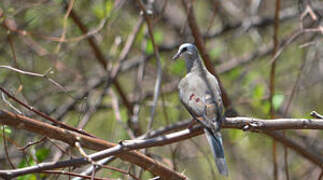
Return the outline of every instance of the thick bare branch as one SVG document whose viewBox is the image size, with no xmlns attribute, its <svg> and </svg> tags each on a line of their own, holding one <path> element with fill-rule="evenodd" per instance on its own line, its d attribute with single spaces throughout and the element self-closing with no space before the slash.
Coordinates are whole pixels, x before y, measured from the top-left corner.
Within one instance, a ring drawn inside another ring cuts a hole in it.
<svg viewBox="0 0 323 180">
<path fill-rule="evenodd" d="M 84 148 L 95 150 L 101 150 L 114 147 L 116 144 L 100 139 L 87 136 L 61 128 L 42 122 L 23 116 L 12 113 L 4 110 L 0 110 L 0 124 L 4 124 L 29 131 L 35 133 L 46 136 L 53 139 L 60 140 L 74 147 L 75 142 L 79 142 Z M 147 170 L 156 175 L 163 177 L 167 177 L 171 179 L 185 179 L 184 176 L 174 171 L 152 159 L 138 152 L 128 152 L 126 153 L 115 155 L 124 160 L 137 165 Z M 56 163 L 47 163 L 47 169 L 57 168 L 71 166 L 70 162 L 66 162 L 58 164 L 58 167 Z M 37 168 L 33 167 L 26 168 L 29 173 L 36 172 L 43 170 L 43 166 L 37 165 Z M 85 164 L 89 161 L 83 158 L 81 158 L 73 165 L 80 164 Z M 90 157 L 94 160 L 102 159 L 103 157 L 97 159 Z"/>
</svg>

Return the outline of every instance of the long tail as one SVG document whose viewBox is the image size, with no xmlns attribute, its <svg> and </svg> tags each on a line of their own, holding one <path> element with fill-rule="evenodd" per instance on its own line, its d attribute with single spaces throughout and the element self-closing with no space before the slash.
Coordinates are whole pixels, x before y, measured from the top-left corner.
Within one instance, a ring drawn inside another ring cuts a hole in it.
<svg viewBox="0 0 323 180">
<path fill-rule="evenodd" d="M 212 151 L 212 153 L 214 157 L 216 165 L 218 169 L 219 173 L 225 176 L 228 176 L 228 168 L 225 159 L 224 155 L 224 151 L 222 143 L 222 138 L 220 132 L 214 133 L 216 134 L 211 133 L 208 129 L 204 129 L 207 139 Z"/>
</svg>

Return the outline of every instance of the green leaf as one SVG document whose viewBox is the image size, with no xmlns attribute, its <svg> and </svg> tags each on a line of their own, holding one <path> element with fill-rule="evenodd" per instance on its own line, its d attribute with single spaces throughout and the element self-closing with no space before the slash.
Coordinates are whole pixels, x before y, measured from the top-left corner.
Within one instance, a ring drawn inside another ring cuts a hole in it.
<svg viewBox="0 0 323 180">
<path fill-rule="evenodd" d="M 148 40 L 147 45 L 145 51 L 147 54 L 152 54 L 153 52 L 153 46 L 151 40 Z"/>
<path fill-rule="evenodd" d="M 48 156 L 50 152 L 50 150 L 46 148 L 41 148 L 37 150 L 36 153 L 37 160 L 40 162 L 44 161 Z"/>
<path fill-rule="evenodd" d="M 28 174 L 26 175 L 20 176 L 16 179 L 19 180 L 37 180 L 37 179 L 36 175 L 32 174 Z"/>
<path fill-rule="evenodd" d="M 280 94 L 275 94 L 273 97 L 273 106 L 275 110 L 278 110 L 282 104 L 284 100 L 284 95 Z"/>
<path fill-rule="evenodd" d="M 262 106 L 262 110 L 265 114 L 265 112 L 269 112 L 270 108 L 270 102 L 269 101 L 265 101 L 262 105 L 261 108 Z"/>
<path fill-rule="evenodd" d="M 96 3 L 92 9 L 93 12 L 96 16 L 97 17 L 100 19 L 104 18 L 105 16 L 105 10 L 101 3 Z"/>
<path fill-rule="evenodd" d="M 4 127 L 4 131 L 6 135 L 10 135 L 12 132 L 12 131 L 8 126 L 4 125 L 5 126 L 1 126 L 0 129 L 1 130 L 0 133 L 1 134 L 3 133 L 3 129 Z"/>
<path fill-rule="evenodd" d="M 110 16 L 113 8 L 113 1 L 111 0 L 107 0 L 105 4 L 105 16 L 108 17 Z"/>
<path fill-rule="evenodd" d="M 253 94 L 252 96 L 254 100 L 261 100 L 265 92 L 265 89 L 263 85 L 259 85 L 258 83 L 254 89 Z"/>
<path fill-rule="evenodd" d="M 155 31 L 153 35 L 154 37 L 155 42 L 157 45 L 161 43 L 162 43 L 163 39 L 163 33 L 160 31 Z M 147 43 L 147 45 L 145 51 L 148 54 L 152 54 L 153 52 L 153 45 L 151 39 L 149 39 Z"/>
<path fill-rule="evenodd" d="M 239 130 L 231 130 L 233 131 L 228 131 L 228 133 L 231 140 L 232 138 L 232 141 L 238 141 L 245 137 L 245 133 L 243 131 Z"/>
<path fill-rule="evenodd" d="M 242 73 L 240 68 L 236 68 L 232 70 L 227 73 L 229 78 L 233 80 L 234 79 L 236 79 L 241 76 Z"/>
<path fill-rule="evenodd" d="M 154 33 L 154 37 L 156 44 L 158 44 L 162 43 L 163 39 L 163 35 L 162 31 L 155 31 Z"/>
</svg>

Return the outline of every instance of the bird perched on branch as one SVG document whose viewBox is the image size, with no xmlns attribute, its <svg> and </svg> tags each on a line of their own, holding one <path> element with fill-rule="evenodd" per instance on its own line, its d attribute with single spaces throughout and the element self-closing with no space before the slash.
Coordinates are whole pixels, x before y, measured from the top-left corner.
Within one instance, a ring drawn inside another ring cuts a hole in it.
<svg viewBox="0 0 323 180">
<path fill-rule="evenodd" d="M 224 155 L 224 152 L 220 130 L 221 123 L 224 118 L 223 108 L 223 104 L 221 96 L 221 93 L 217 79 L 208 71 L 201 60 L 198 50 L 193 44 L 187 43 L 183 43 L 179 48 L 178 52 L 174 55 L 173 59 L 177 59 L 183 55 L 186 63 L 186 69 L 187 73 L 185 77 L 180 81 L 178 85 L 179 95 L 181 101 L 192 116 L 192 117 L 202 125 L 209 144 L 211 148 L 213 156 L 214 156 L 216 165 L 220 174 L 227 176 L 228 174 L 228 170 Z"/>
</svg>

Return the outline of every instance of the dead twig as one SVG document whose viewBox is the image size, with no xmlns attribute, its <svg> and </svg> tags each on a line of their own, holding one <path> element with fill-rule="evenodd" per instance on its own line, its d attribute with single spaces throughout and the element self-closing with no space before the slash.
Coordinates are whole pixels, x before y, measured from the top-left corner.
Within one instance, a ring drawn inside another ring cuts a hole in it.
<svg viewBox="0 0 323 180">
<path fill-rule="evenodd" d="M 79 130 L 75 128 L 62 123 L 54 119 L 42 112 L 26 104 L 18 99 L 12 95 L 2 87 L 0 85 L 0 91 L 1 91 L 7 95 L 10 98 L 27 109 L 46 119 L 56 124 L 57 125 L 69 130 L 80 133 L 81 134 L 92 137 L 94 137 L 94 136 L 82 130 Z"/>
</svg>

